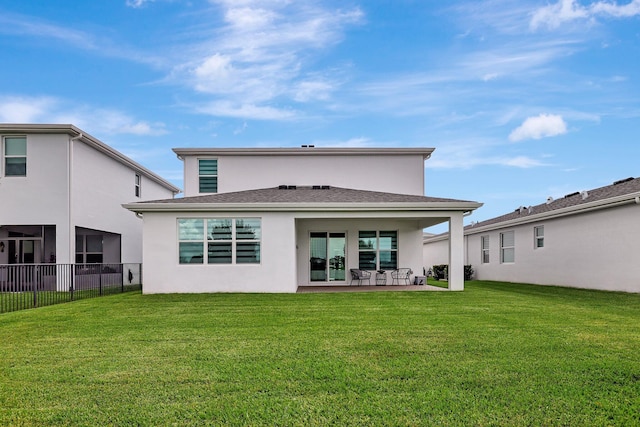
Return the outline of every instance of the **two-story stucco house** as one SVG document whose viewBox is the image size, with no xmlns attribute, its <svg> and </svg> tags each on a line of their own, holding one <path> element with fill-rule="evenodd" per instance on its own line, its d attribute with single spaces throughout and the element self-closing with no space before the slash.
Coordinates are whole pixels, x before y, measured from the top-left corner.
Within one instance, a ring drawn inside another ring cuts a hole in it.
<svg viewBox="0 0 640 427">
<path fill-rule="evenodd" d="M 570 193 L 559 199 L 548 198 L 546 202 L 533 206 L 522 206 L 507 214 L 466 226 L 464 230 L 465 240 L 465 262 L 472 265 L 477 279 L 631 292 L 640 292 L 640 178 L 629 178 L 617 181 L 610 185 L 590 190 Z M 426 237 L 424 241 L 424 261 L 426 265 L 447 264 L 447 234 Z"/>
<path fill-rule="evenodd" d="M 447 221 L 452 235 L 448 254 L 452 272 L 449 287 L 453 290 L 463 290 L 463 215 L 482 205 L 476 202 L 426 197 L 424 185 L 424 162 L 432 154 L 433 148 L 321 148 L 303 146 L 299 148 L 186 148 L 173 150 L 184 163 L 184 198 L 131 203 L 124 206 L 144 217 L 143 269 L 145 293 L 192 292 L 296 292 L 299 286 L 350 284 L 349 269 L 357 268 L 374 272 L 383 270 L 387 273 L 398 268 L 409 268 L 417 274 L 422 274 L 422 229 Z"/>
<path fill-rule="evenodd" d="M 127 202 L 173 197 L 180 190 L 157 175 L 85 132 L 71 125 L 27 124 L 0 124 L 0 264 L 79 263 L 140 263 L 142 259 L 142 221 L 121 207 Z"/>
</svg>

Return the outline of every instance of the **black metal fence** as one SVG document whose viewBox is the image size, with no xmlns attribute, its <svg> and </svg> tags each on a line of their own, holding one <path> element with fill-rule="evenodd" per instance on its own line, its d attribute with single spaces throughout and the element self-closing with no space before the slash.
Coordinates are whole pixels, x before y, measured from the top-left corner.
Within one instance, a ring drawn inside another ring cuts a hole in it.
<svg viewBox="0 0 640 427">
<path fill-rule="evenodd" d="M 142 285 L 142 274 L 141 263 L 126 263 L 124 264 L 30 264 L 0 265 L 0 313 L 32 308 L 117 293 L 140 290 Z"/>
</svg>

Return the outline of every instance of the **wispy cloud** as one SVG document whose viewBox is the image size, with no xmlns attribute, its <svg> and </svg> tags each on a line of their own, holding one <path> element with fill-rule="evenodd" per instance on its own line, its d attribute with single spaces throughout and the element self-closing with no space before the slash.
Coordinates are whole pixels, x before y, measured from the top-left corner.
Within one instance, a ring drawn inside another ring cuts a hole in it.
<svg viewBox="0 0 640 427">
<path fill-rule="evenodd" d="M 160 66 L 164 61 L 163 56 L 150 54 L 131 47 L 120 41 L 116 41 L 87 32 L 67 25 L 60 25 L 32 16 L 14 13 L 2 12 L 0 16 L 0 34 L 22 37 L 29 37 L 41 39 L 49 44 L 53 40 L 57 40 L 66 45 L 89 52 L 98 56 L 124 59 L 129 61 Z"/>
<path fill-rule="evenodd" d="M 146 5 L 146 4 L 154 2 L 156 0 L 126 0 L 126 5 L 133 8 L 140 8 Z"/>
<path fill-rule="evenodd" d="M 583 21 L 592 22 L 601 17 L 624 18 L 640 16 L 640 0 L 634 0 L 625 4 L 609 1 L 599 1 L 584 5 L 575 0 L 559 0 L 557 3 L 551 4 L 538 9 L 533 13 L 530 22 L 531 29 L 536 30 L 542 27 L 553 29 L 560 27 L 564 24 L 576 21 Z"/>
<path fill-rule="evenodd" d="M 290 119 L 295 113 L 292 109 L 283 109 L 278 105 L 292 101 L 300 103 L 322 100 L 328 100 L 337 87 L 338 81 L 324 77 L 308 66 L 308 57 L 331 47 L 341 40 L 345 27 L 356 24 L 362 20 L 363 14 L 360 9 L 332 10 L 307 2 L 292 2 L 280 0 L 246 0 L 238 1 L 210 0 L 223 19 L 216 31 L 188 53 L 190 57 L 175 66 L 170 76 L 170 80 L 188 85 L 191 89 L 214 99 L 205 105 L 196 107 L 197 111 L 213 115 L 270 120 Z"/>
<path fill-rule="evenodd" d="M 527 118 L 521 125 L 511 132 L 509 136 L 510 141 L 515 142 L 530 139 L 537 139 L 555 136 L 563 134 L 567 132 L 567 125 L 561 115 L 540 114 L 539 116 Z"/>
<path fill-rule="evenodd" d="M 548 166 L 548 163 L 530 156 L 518 154 L 514 155 L 502 154 L 504 151 L 504 145 L 500 141 L 489 139 L 477 139 L 470 138 L 462 142 L 457 140 L 440 142 L 433 155 L 426 165 L 427 168 L 442 169 L 470 169 L 483 166 L 498 166 L 523 169 L 538 167 Z M 501 154 L 494 154 L 499 151 Z"/>
<path fill-rule="evenodd" d="M 89 105 L 80 105 L 71 101 L 50 97 L 0 95 L 0 121 L 11 123 L 43 123 L 72 124 L 96 133 L 117 134 L 146 135 L 152 136 L 167 134 L 164 123 L 152 123 L 138 120 L 131 116 L 118 110 L 102 108 Z"/>
</svg>

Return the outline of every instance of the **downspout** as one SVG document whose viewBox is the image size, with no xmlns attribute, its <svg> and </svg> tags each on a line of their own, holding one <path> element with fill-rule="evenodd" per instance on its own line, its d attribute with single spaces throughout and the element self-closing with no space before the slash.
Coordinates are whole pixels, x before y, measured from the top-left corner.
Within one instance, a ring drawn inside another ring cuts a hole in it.
<svg viewBox="0 0 640 427">
<path fill-rule="evenodd" d="M 74 160 L 73 151 L 73 143 L 85 137 L 81 132 L 78 135 L 69 139 L 68 154 L 68 231 L 69 242 L 68 247 L 68 262 L 71 264 L 75 263 L 75 228 L 73 225 L 73 202 L 72 198 L 73 170 Z"/>
</svg>

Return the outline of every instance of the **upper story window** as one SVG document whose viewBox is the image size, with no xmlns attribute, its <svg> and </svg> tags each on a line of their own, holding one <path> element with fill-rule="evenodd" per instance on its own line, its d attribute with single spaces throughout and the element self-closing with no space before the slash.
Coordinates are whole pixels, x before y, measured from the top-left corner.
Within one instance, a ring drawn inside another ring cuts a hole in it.
<svg viewBox="0 0 640 427">
<path fill-rule="evenodd" d="M 4 176 L 26 176 L 27 168 L 27 157 L 26 136 L 10 136 L 3 138 L 4 146 Z"/>
<path fill-rule="evenodd" d="M 534 227 L 534 249 L 543 248 L 544 246 L 544 226 L 538 226 Z"/>
<path fill-rule="evenodd" d="M 515 262 L 515 236 L 514 231 L 508 231 L 508 232 L 500 233 L 501 263 L 511 263 Z"/>
<path fill-rule="evenodd" d="M 397 231 L 359 231 L 359 269 L 366 270 L 394 270 L 398 268 L 398 244 Z"/>
<path fill-rule="evenodd" d="M 135 174 L 134 193 L 136 197 L 141 197 L 141 177 L 139 174 Z"/>
<path fill-rule="evenodd" d="M 481 263 L 483 264 L 487 263 L 487 265 L 490 261 L 489 242 L 489 237 L 488 235 L 486 236 L 481 236 Z"/>
<path fill-rule="evenodd" d="M 218 189 L 218 170 L 217 159 L 198 159 L 199 179 L 199 193 L 217 193 Z"/>
</svg>

